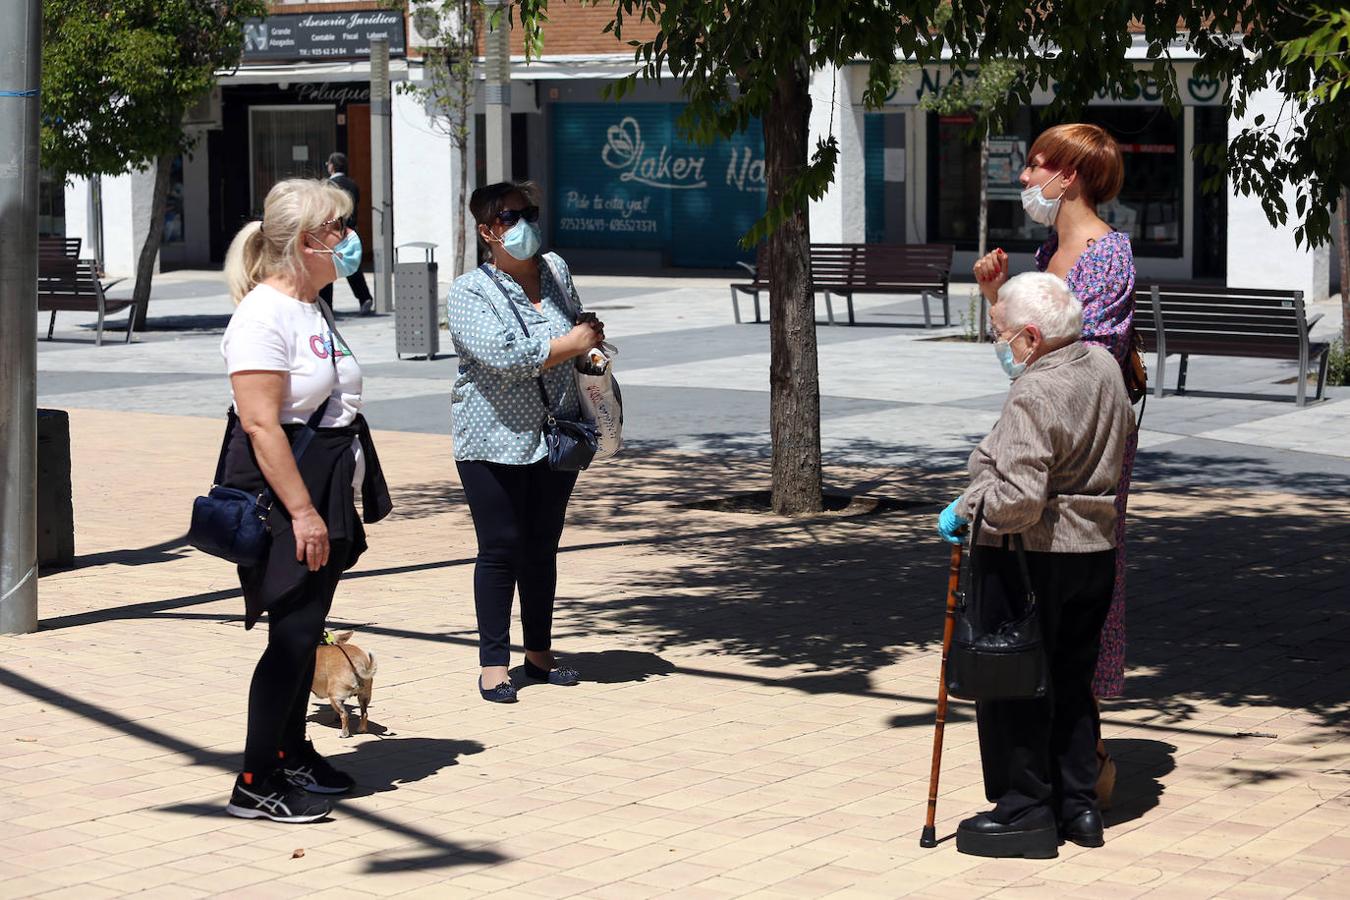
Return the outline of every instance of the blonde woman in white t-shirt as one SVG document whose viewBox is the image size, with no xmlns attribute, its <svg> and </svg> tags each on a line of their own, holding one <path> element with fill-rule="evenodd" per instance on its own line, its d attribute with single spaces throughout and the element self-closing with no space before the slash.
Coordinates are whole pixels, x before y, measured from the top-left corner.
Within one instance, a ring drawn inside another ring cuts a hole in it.
<svg viewBox="0 0 1350 900">
<path fill-rule="evenodd" d="M 314 795 L 347 793 L 355 782 L 323 759 L 305 737 L 305 714 L 317 648 L 341 573 L 351 566 L 367 545 L 354 502 L 359 487 L 366 522 L 379 521 L 391 507 L 365 419 L 360 414 L 363 375 L 357 360 L 337 331 L 331 313 L 318 298 L 321 289 L 360 264 L 360 239 L 345 224 L 352 204 L 346 192 L 325 181 L 293 179 L 277 183 L 266 196 L 262 220 L 246 224 L 231 242 L 224 274 L 237 307 L 221 341 L 234 401 L 223 452 L 222 483 L 252 492 L 271 491 L 271 549 L 260 566 L 239 569 L 246 605 L 246 629 L 267 613 L 269 641 L 251 680 L 245 759 L 226 810 L 235 816 L 290 822 L 309 822 L 328 814 L 329 804 Z M 304 452 L 297 458 L 293 442 L 301 432 L 307 435 Z"/>
</svg>

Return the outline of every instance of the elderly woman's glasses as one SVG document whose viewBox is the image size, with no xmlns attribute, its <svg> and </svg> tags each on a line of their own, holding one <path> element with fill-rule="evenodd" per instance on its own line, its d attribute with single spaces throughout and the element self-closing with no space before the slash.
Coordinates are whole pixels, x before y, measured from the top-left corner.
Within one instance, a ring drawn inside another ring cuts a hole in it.
<svg viewBox="0 0 1350 900">
<path fill-rule="evenodd" d="M 498 222 L 508 226 L 513 226 L 522 219 L 531 223 L 536 222 L 539 216 L 539 206 L 531 205 L 521 209 L 504 209 L 497 213 Z"/>
</svg>

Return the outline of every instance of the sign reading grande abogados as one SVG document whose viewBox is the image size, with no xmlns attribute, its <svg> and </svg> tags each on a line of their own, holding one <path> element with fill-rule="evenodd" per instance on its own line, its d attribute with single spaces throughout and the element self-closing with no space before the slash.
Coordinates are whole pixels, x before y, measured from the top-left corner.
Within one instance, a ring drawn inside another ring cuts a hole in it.
<svg viewBox="0 0 1350 900">
<path fill-rule="evenodd" d="M 388 40 L 391 56 L 403 56 L 407 53 L 403 12 L 377 9 L 371 10 L 274 15 L 263 19 L 248 19 L 244 26 L 243 62 L 368 58 L 370 40 L 382 38 Z"/>
<path fill-rule="evenodd" d="M 730 267 L 753 256 L 737 243 L 764 211 L 766 194 L 762 133 L 757 121 L 733 138 L 702 146 L 681 138 L 675 123 L 683 107 L 679 104 L 631 103 L 579 103 L 554 105 L 552 115 L 553 174 L 551 187 L 552 243 L 562 248 L 660 251 L 672 266 L 686 267 Z"/>
</svg>

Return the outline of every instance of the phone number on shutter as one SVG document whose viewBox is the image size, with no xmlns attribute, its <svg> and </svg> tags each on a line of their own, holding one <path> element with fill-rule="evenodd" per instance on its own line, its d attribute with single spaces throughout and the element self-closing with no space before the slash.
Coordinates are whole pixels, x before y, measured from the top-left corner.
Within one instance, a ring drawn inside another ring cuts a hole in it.
<svg viewBox="0 0 1350 900">
<path fill-rule="evenodd" d="M 638 220 L 576 217 L 563 217 L 560 221 L 560 230 L 596 232 L 606 231 L 619 232 L 657 233 L 658 229 L 656 220 L 643 219 Z"/>
</svg>

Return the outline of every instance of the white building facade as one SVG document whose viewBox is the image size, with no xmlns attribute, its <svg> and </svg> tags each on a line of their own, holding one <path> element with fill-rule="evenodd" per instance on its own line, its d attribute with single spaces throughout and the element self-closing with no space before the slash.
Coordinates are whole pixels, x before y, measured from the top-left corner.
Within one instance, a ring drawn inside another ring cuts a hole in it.
<svg viewBox="0 0 1350 900">
<path fill-rule="evenodd" d="M 604 98 L 604 88 L 632 70 L 628 54 L 557 54 L 527 65 L 518 57 L 512 65 L 512 175 L 541 185 L 545 244 L 557 248 L 583 271 L 679 269 L 727 272 L 755 256 L 736 240 L 764 211 L 764 149 L 758 127 L 705 146 L 683 139 L 677 122 L 683 107 L 677 82 L 642 83 L 619 103 Z M 1202 190 L 1209 172 L 1191 156 L 1197 144 L 1226 142 L 1242 126 L 1223 103 L 1223 85 L 1195 78 L 1189 60 L 1174 62 L 1184 105 L 1179 117 L 1168 112 L 1155 88 L 1130 97 L 1100 97 L 1081 118 L 1107 127 L 1120 141 L 1126 160 L 1125 190 L 1100 212 L 1115 227 L 1130 233 L 1141 281 L 1205 281 L 1233 286 L 1299 289 L 1311 300 L 1326 298 L 1335 274 L 1331 250 L 1295 247 L 1292 225 L 1272 228 L 1254 198 Z M 220 265 L 231 237 L 244 222 L 259 215 L 266 191 L 279 177 L 321 175 L 328 152 L 342 150 L 364 194 L 358 229 L 370 247 L 370 67 L 367 59 L 256 59 L 222 76 L 217 93 L 194 117 L 199 140 L 175 177 L 161 265 L 203 267 Z M 968 140 L 970 117 L 937 115 L 920 106 L 922 96 L 965 74 L 944 65 L 915 69 L 879 111 L 862 107 L 866 68 L 856 65 L 817 72 L 812 80 L 811 142 L 832 131 L 841 149 L 835 185 L 811 210 L 812 240 L 824 242 L 947 243 L 956 246 L 956 277 L 968 273 L 975 256 L 979 192 L 979 147 Z M 460 158 L 444 127 L 419 98 L 396 87 L 422 78 L 421 60 L 397 58 L 391 65 L 394 242 L 435 241 L 445 279 L 457 228 L 472 233 L 458 191 Z M 1031 267 L 1031 254 L 1047 234 L 1022 214 L 1016 178 L 1032 140 L 1050 122 L 1040 114 L 1052 95 L 1046 91 L 991 143 L 989 244 L 1011 253 L 1015 269 Z M 130 273 L 145 230 L 148 172 L 103 180 L 103 243 L 107 271 Z M 66 188 L 66 234 L 88 235 L 88 187 L 77 181 Z M 468 148 L 469 190 L 485 180 L 480 96 L 475 139 Z M 1248 117 L 1278 108 L 1278 96 L 1257 97 Z M 396 55 L 406 46 L 402 16 L 392 12 Z M 470 238 L 466 265 L 476 262 Z"/>
</svg>

